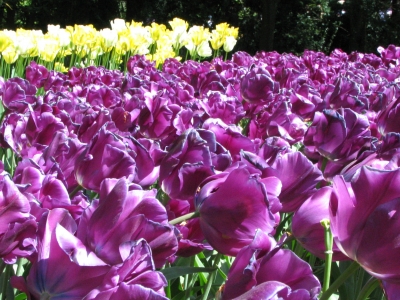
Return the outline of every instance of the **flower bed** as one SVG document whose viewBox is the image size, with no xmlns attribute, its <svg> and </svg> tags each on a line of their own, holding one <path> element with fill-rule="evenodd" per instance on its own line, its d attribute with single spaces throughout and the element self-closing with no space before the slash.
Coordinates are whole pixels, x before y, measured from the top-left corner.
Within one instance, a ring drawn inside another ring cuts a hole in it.
<svg viewBox="0 0 400 300">
<path fill-rule="evenodd" d="M 261 52 L 253 56 L 243 52 L 235 52 L 230 61 L 217 57 L 209 62 L 185 61 L 169 58 L 164 61 L 161 70 L 144 56 L 136 55 L 128 59 L 125 72 L 100 66 L 72 67 L 63 74 L 32 61 L 26 69 L 25 78 L 17 77 L 0 80 L 0 91 L 4 107 L 0 132 L 2 164 L 0 178 L 0 251 L 4 297 L 39 299 L 206 299 L 215 295 L 222 299 L 328 299 L 333 293 L 343 299 L 365 299 L 373 292 L 374 297 L 382 297 L 381 283 L 389 299 L 397 299 L 400 279 L 397 206 L 400 202 L 399 166 L 400 132 L 398 118 L 400 48 L 391 45 L 387 49 L 379 48 L 381 56 L 358 53 L 347 54 L 335 49 L 329 56 L 306 50 L 301 57 L 273 52 Z"/>
</svg>

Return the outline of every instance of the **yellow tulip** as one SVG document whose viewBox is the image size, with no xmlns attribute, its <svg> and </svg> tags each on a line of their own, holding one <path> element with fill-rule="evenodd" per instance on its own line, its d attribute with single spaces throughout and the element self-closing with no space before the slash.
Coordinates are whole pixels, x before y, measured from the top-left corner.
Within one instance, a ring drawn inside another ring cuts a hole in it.
<svg viewBox="0 0 400 300">
<path fill-rule="evenodd" d="M 225 42 L 223 46 L 223 48 L 225 52 L 229 52 L 233 50 L 233 49 L 236 44 L 237 40 L 232 36 L 227 36 L 225 40 Z"/>
<path fill-rule="evenodd" d="M 100 30 L 101 44 L 101 46 L 104 52 L 108 52 L 112 50 L 113 47 L 115 47 L 118 41 L 118 33 L 116 30 L 108 29 L 110 28 L 107 28 Z"/>
<path fill-rule="evenodd" d="M 64 64 L 63 64 L 59 62 L 55 62 L 54 66 L 54 70 L 60 72 L 64 73 L 68 72 L 68 68 L 65 67 Z"/>
<path fill-rule="evenodd" d="M 193 43 L 196 46 L 198 46 L 204 42 L 209 40 L 211 35 L 208 28 L 204 28 L 203 26 L 193 26 L 189 29 L 188 33 L 189 37 L 188 36 L 189 41 Z"/>
<path fill-rule="evenodd" d="M 211 49 L 209 44 L 208 41 L 203 41 L 197 48 L 197 54 L 201 57 L 208 57 L 212 55 L 212 49 Z"/>
<path fill-rule="evenodd" d="M 92 48 L 95 46 L 97 39 L 97 32 L 93 25 L 75 25 L 71 36 L 71 40 L 73 45 L 73 47 L 76 51 L 78 56 L 82 57 L 86 55 L 90 50 Z"/>
<path fill-rule="evenodd" d="M 50 62 L 54 61 L 57 55 L 61 48 L 58 40 L 54 39 L 51 35 L 45 35 L 44 37 L 38 40 L 38 52 L 39 57 L 45 61 Z"/>
<path fill-rule="evenodd" d="M 0 31 L 0 52 L 3 52 L 12 42 L 11 38 L 3 31 Z"/>
<path fill-rule="evenodd" d="M 166 32 L 166 26 L 162 24 L 158 24 L 152 21 L 151 26 L 146 26 L 146 27 L 150 33 L 150 35 L 153 41 L 158 41 Z"/>
<path fill-rule="evenodd" d="M 110 21 L 112 30 L 117 32 L 118 33 L 119 33 L 127 29 L 127 26 L 125 20 L 117 18 L 112 21 Z"/>
<path fill-rule="evenodd" d="M 143 55 L 149 53 L 149 47 L 153 42 L 150 33 L 148 29 L 142 26 L 142 23 L 138 23 L 133 21 L 128 25 L 129 35 L 129 39 L 130 43 L 129 44 L 130 48 L 129 50 L 134 54 L 138 54 Z"/>
<path fill-rule="evenodd" d="M 60 47 L 65 48 L 69 47 L 71 42 L 71 32 L 63 28 L 60 28 L 60 25 L 53 25 L 49 24 L 47 28 L 47 35 L 51 36 L 53 38 L 58 40 Z"/>
<path fill-rule="evenodd" d="M 170 20 L 169 23 L 172 29 L 171 36 L 171 38 L 172 44 L 176 53 L 178 53 L 179 49 L 181 48 L 188 43 L 188 35 L 187 31 L 188 27 L 189 26 L 187 22 L 183 20 L 178 18 L 174 18 L 171 22 Z"/>
<path fill-rule="evenodd" d="M 235 38 L 236 39 L 238 38 L 239 28 L 235 27 L 237 28 L 233 27 L 229 27 L 231 28 L 228 28 L 227 32 L 227 36 L 231 36 Z"/>
<path fill-rule="evenodd" d="M 27 30 L 20 28 L 19 27 L 16 31 L 16 37 L 14 41 L 15 47 L 19 55 L 23 57 L 34 57 L 38 55 L 37 40 L 39 38 L 43 37 L 43 34 L 41 30 Z"/>
<path fill-rule="evenodd" d="M 5 60 L 7 64 L 11 64 L 15 62 L 18 59 L 19 55 L 16 49 L 13 44 L 10 44 L 3 52 L 2 50 L 2 55 L 4 60 Z"/>
<path fill-rule="evenodd" d="M 118 40 L 115 47 L 115 50 L 117 54 L 122 55 L 126 53 L 126 52 L 130 50 L 130 41 L 129 34 L 127 31 L 126 34 L 123 34 L 119 35 Z"/>
<path fill-rule="evenodd" d="M 229 28 L 229 24 L 225 22 L 226 23 L 221 23 L 216 25 L 216 29 L 215 29 L 221 36 L 225 36 L 226 34 L 226 32 Z"/>
<path fill-rule="evenodd" d="M 219 49 L 223 46 L 225 38 L 225 36 L 221 35 L 218 31 L 214 30 L 213 30 L 211 35 L 211 39 L 210 40 L 211 46 L 214 50 L 218 50 Z"/>
<path fill-rule="evenodd" d="M 175 32 L 175 30 L 182 31 L 187 31 L 188 27 L 189 26 L 187 22 L 179 18 L 175 18 L 171 21 L 169 21 L 169 23 L 171 27 Z"/>
</svg>

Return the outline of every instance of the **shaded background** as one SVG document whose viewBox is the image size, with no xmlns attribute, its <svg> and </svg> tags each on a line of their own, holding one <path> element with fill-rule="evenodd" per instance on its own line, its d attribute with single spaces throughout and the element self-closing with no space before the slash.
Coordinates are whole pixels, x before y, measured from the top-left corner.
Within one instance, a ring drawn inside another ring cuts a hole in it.
<svg viewBox="0 0 400 300">
<path fill-rule="evenodd" d="M 231 26 L 239 27 L 240 37 L 234 51 L 242 50 L 254 54 L 259 50 L 264 50 L 300 54 L 306 49 L 321 51 L 327 53 L 336 48 L 340 48 L 348 53 L 352 51 L 375 53 L 378 46 L 385 47 L 390 44 L 400 45 L 400 0 L 303 0 L 204 0 L 200 1 L 178 0 L 67 0 L 0 0 L 0 25 L 2 29 L 15 29 L 21 27 L 25 29 L 42 29 L 45 33 L 49 24 L 64 26 L 78 24 L 93 24 L 97 30 L 111 26 L 109 21 L 118 18 L 143 22 L 143 25 L 148 25 L 153 21 L 167 25 L 169 20 L 178 17 L 188 21 L 189 25 L 207 25 L 211 21 L 211 29 L 220 22 L 228 22 Z"/>
</svg>

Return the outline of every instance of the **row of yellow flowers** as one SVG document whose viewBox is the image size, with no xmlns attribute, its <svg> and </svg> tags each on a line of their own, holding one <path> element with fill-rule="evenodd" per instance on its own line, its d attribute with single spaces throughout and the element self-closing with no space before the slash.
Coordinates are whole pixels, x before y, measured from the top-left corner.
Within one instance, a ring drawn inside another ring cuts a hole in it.
<svg viewBox="0 0 400 300">
<path fill-rule="evenodd" d="M 144 55 L 150 60 L 155 61 L 157 68 L 168 58 L 174 57 L 180 59 L 183 54 L 184 58 L 197 59 L 206 58 L 212 56 L 218 56 L 223 49 L 225 54 L 231 51 L 237 42 L 238 34 L 238 28 L 232 27 L 226 23 L 217 24 L 215 29 L 211 30 L 202 26 L 193 26 L 189 28 L 189 24 L 181 19 L 176 18 L 168 22 L 170 28 L 163 24 L 152 23 L 151 26 L 144 26 L 139 22 L 116 19 L 110 22 L 111 27 L 98 30 L 91 25 L 75 25 L 62 28 L 58 25 L 49 25 L 46 34 L 39 30 L 31 30 L 19 29 L 15 31 L 5 30 L 0 31 L 1 72 L 13 72 L 20 76 L 28 62 L 33 59 L 37 60 L 49 67 L 61 71 L 66 71 L 69 67 L 74 66 L 102 65 L 111 69 L 120 68 L 129 56 L 137 54 Z M 15 74 L 1 74 L 7 78 Z M 187 51 L 180 50 L 184 47 Z M 9 66 L 13 64 L 13 69 Z"/>
</svg>

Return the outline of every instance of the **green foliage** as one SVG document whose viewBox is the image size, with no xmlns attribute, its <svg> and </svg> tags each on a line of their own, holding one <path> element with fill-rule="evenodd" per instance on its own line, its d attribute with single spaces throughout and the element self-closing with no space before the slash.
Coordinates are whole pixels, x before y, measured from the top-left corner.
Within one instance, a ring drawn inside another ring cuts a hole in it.
<svg viewBox="0 0 400 300">
<path fill-rule="evenodd" d="M 305 49 L 310 49 L 324 52 L 328 52 L 331 45 L 331 38 L 335 33 L 338 23 L 330 20 L 330 11 L 329 0 L 312 0 L 310 1 L 280 1 L 278 8 L 278 14 L 275 34 L 276 42 L 276 49 L 280 52 L 289 52 L 298 54 L 302 53 Z"/>
<path fill-rule="evenodd" d="M 396 44 L 400 37 L 400 1 L 382 0 L 347 0 L 342 3 L 336 0 L 265 0 L 261 1 L 251 0 L 224 0 L 220 1 L 208 0 L 195 2 L 166 0 L 154 1 L 145 1 L 131 0 L 127 1 L 109 0 L 70 0 L 66 6 L 65 1 L 57 0 L 2 0 L 0 4 L 0 26 L 4 29 L 15 29 L 21 27 L 28 29 L 41 29 L 46 32 L 47 24 L 58 24 L 64 27 L 68 25 L 80 24 L 84 25 L 91 24 L 98 29 L 109 27 L 109 21 L 116 18 L 123 18 L 129 21 L 133 20 L 142 22 L 147 25 L 154 21 L 158 23 L 166 24 L 175 17 L 182 18 L 192 25 L 198 25 L 209 26 L 212 30 L 217 23 L 226 22 L 240 29 L 238 42 L 235 49 L 246 51 L 252 55 L 261 50 L 260 45 L 266 45 L 260 42 L 267 37 L 262 22 L 268 17 L 262 15 L 262 8 L 265 3 L 276 4 L 275 28 L 270 30 L 274 31 L 273 49 L 281 53 L 288 52 L 299 54 L 308 49 L 328 53 L 336 48 L 340 48 L 347 52 L 356 50 L 362 52 L 376 52 L 378 46 L 385 47 L 390 44 Z"/>
</svg>

